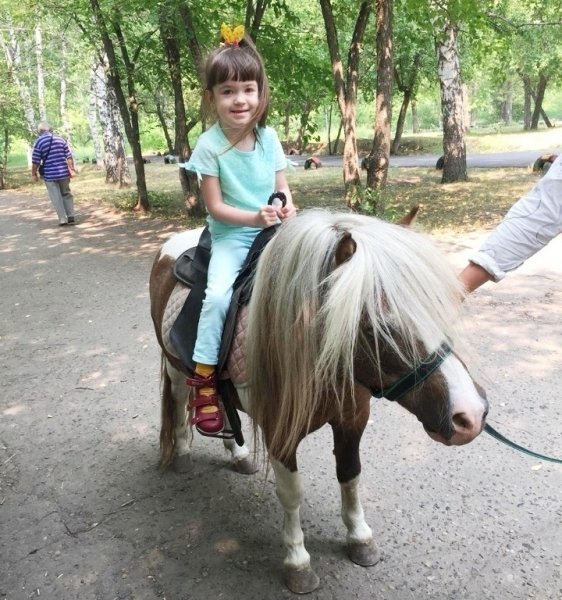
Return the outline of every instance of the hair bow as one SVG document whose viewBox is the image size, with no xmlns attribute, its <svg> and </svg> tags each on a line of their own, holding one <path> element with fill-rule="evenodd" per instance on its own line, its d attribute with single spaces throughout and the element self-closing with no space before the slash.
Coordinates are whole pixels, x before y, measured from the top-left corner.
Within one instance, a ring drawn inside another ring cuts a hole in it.
<svg viewBox="0 0 562 600">
<path fill-rule="evenodd" d="M 221 35 L 224 41 L 223 44 L 230 46 L 238 46 L 240 41 L 243 39 L 245 31 L 244 25 L 239 25 L 233 28 L 229 27 L 227 24 L 223 23 L 221 26 Z"/>
</svg>

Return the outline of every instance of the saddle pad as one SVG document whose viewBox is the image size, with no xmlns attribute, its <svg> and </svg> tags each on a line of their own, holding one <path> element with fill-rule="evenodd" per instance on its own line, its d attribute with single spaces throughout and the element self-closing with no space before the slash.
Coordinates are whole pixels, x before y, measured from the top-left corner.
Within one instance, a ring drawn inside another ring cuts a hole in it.
<svg viewBox="0 0 562 600">
<path fill-rule="evenodd" d="M 177 282 L 169 298 L 164 312 L 162 324 L 162 338 L 166 352 L 179 359 L 170 339 L 170 334 L 172 327 L 176 320 L 190 292 L 190 288 L 179 282 Z"/>
<path fill-rule="evenodd" d="M 230 378 L 234 385 L 239 386 L 243 385 L 247 382 L 246 361 L 246 352 L 245 347 L 246 331 L 248 316 L 248 307 L 244 306 L 239 309 L 233 336 L 231 348 L 228 357 L 226 365 Z"/>
<path fill-rule="evenodd" d="M 240 308 L 234 331 L 231 348 L 226 365 L 226 372 L 221 373 L 221 378 L 229 377 L 234 385 L 240 386 L 245 384 L 247 380 L 246 369 L 245 334 L 247 319 L 247 307 L 245 306 Z M 162 324 L 162 337 L 165 350 L 171 355 L 180 359 L 170 339 L 170 332 L 190 292 L 189 288 L 181 283 L 177 282 L 170 296 L 164 312 Z"/>
</svg>

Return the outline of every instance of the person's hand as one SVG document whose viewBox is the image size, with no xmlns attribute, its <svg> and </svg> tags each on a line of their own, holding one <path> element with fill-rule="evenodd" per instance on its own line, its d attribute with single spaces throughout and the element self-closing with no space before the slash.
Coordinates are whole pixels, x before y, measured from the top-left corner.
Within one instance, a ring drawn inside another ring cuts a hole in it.
<svg viewBox="0 0 562 600">
<path fill-rule="evenodd" d="M 37 173 L 35 173 L 31 175 L 33 182 L 36 183 L 39 181 L 39 177 Z"/>
<path fill-rule="evenodd" d="M 278 217 L 277 210 L 273 207 L 268 205 L 264 205 L 256 214 L 256 226 L 263 228 L 266 228 L 275 225 L 278 221 Z"/>
<path fill-rule="evenodd" d="M 69 168 L 69 174 L 70 178 L 73 178 L 76 174 L 76 173 L 75 169 L 71 168 Z"/>
<path fill-rule="evenodd" d="M 288 204 L 284 207 L 277 209 L 277 213 L 279 218 L 283 220 L 294 217 L 296 214 L 296 210 L 295 206 L 291 203 L 292 204 Z"/>
</svg>

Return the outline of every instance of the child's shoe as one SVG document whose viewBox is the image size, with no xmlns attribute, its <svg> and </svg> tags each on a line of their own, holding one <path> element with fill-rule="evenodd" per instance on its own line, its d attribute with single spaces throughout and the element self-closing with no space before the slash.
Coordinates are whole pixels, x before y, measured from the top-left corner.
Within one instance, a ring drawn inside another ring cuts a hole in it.
<svg viewBox="0 0 562 600">
<path fill-rule="evenodd" d="M 188 385 L 194 388 L 195 393 L 189 404 L 188 408 L 194 411 L 192 415 L 191 421 L 196 427 L 197 431 L 203 435 L 212 436 L 222 432 L 224 428 L 224 417 L 222 409 L 219 402 L 219 397 L 216 386 L 216 372 L 206 377 L 204 377 L 196 372 L 193 377 L 188 377 L 186 381 Z"/>
</svg>

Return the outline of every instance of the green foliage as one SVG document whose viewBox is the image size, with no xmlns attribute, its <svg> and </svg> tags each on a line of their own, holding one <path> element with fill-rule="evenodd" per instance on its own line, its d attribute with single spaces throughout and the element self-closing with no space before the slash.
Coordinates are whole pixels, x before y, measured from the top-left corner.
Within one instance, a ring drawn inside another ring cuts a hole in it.
<svg viewBox="0 0 562 600">
<path fill-rule="evenodd" d="M 470 102 L 477 126 L 487 126 L 500 122 L 501 105 L 511 85 L 514 120 L 522 118 L 523 97 L 519 72 L 530 73 L 535 80 L 541 71 L 550 77 L 544 107 L 551 118 L 562 118 L 560 67 L 562 60 L 560 0 L 449 0 L 439 3 L 432 0 L 394 0 L 395 64 L 401 79 L 408 80 L 415 55 L 422 57 L 414 94 L 422 130 L 438 130 L 440 126 L 439 94 L 436 85 L 435 35 L 446 18 L 459 23 L 463 81 L 469 86 Z M 60 73 L 63 39 L 67 46 L 68 108 L 74 148 L 79 158 L 93 155 L 91 133 L 87 117 L 89 98 L 89 67 L 101 50 L 99 32 L 92 22 L 91 6 L 88 0 L 60 0 L 57 5 L 0 0 L 1 37 L 8 42 L 10 27 L 14 27 L 23 63 L 17 74 L 30 92 L 36 120 L 38 113 L 34 28 L 38 20 L 49 25 L 43 28 L 43 58 L 46 85 L 47 117 L 60 132 Z M 305 141 L 327 140 L 326 115 L 335 98 L 324 26 L 318 2 L 305 3 L 294 0 L 276 0 L 268 3 L 256 41 L 265 61 L 272 89 L 271 123 L 281 132 L 288 118 L 290 136 L 294 139 L 307 104 L 314 103 L 306 124 Z M 159 32 L 160 13 L 177 25 L 181 42 L 184 94 L 189 120 L 198 118 L 200 91 L 196 67 L 188 51 L 189 34 L 179 17 L 184 0 L 99 0 L 116 44 L 114 25 L 121 27 L 135 71 L 142 144 L 145 151 L 165 150 L 165 140 L 156 112 L 156 97 L 161 99 L 164 117 L 173 139 L 174 109 L 168 72 Z M 0 124 L 9 129 L 10 165 L 25 165 L 26 146 L 18 141 L 31 142 L 34 136 L 28 130 L 21 99 L 3 56 L 0 62 Z M 219 25 L 224 21 L 234 24 L 244 21 L 248 3 L 244 0 L 221 3 L 210 0 L 193 4 L 193 28 L 204 52 L 217 45 Z M 375 81 L 374 19 L 370 21 L 362 50 L 358 128 L 362 138 L 372 139 Z M 349 46 L 359 0 L 332 0 L 342 50 Z M 401 95 L 395 89 L 393 116 L 396 120 Z M 125 64 L 118 54 L 120 74 L 126 75 Z M 406 128 L 411 130 L 411 113 L 407 114 Z M 331 134 L 334 138 L 338 120 L 334 118 Z M 0 134 L 0 155 L 5 141 Z M 195 133 L 189 137 L 193 146 Z"/>
</svg>

